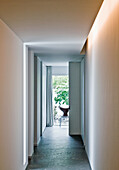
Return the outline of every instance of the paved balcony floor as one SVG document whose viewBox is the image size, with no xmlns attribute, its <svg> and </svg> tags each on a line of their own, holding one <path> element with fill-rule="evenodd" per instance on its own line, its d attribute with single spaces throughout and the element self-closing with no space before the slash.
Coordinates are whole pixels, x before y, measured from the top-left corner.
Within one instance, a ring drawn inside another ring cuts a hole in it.
<svg viewBox="0 0 119 170">
<path fill-rule="evenodd" d="M 68 128 L 64 127 L 47 127 L 41 139 L 40 143 L 38 147 L 35 147 L 35 151 L 29 164 L 27 168 L 27 170 L 91 170 L 83 144 L 80 136 L 74 136 L 72 137 L 68 135 Z"/>
</svg>

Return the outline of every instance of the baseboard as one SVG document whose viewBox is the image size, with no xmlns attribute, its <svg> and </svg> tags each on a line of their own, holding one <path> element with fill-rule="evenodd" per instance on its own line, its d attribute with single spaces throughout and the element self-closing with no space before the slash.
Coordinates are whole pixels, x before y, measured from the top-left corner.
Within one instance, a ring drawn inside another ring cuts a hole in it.
<svg viewBox="0 0 119 170">
<path fill-rule="evenodd" d="M 28 156 L 28 160 L 31 160 L 32 156 Z"/>
<path fill-rule="evenodd" d="M 46 125 L 42 132 L 42 136 L 43 135 L 44 131 L 45 133 L 46 127 Z"/>
<path fill-rule="evenodd" d="M 77 133 L 69 133 L 70 136 L 81 136 L 81 134 Z"/>
<path fill-rule="evenodd" d="M 38 141 L 36 142 L 38 143 L 34 143 L 34 145 L 36 148 L 39 144 L 41 139 L 41 136 Z"/>
<path fill-rule="evenodd" d="M 24 168 L 26 169 L 24 170 L 27 170 L 28 164 L 28 162 L 26 163 Z"/>
<path fill-rule="evenodd" d="M 86 145 L 85 148 L 85 149 L 88 160 L 90 167 L 91 170 L 92 170 L 91 162 L 90 161 L 89 156 Z"/>
<path fill-rule="evenodd" d="M 82 136 L 81 134 L 81 138 L 84 145 L 85 147 L 85 144 Z"/>
</svg>

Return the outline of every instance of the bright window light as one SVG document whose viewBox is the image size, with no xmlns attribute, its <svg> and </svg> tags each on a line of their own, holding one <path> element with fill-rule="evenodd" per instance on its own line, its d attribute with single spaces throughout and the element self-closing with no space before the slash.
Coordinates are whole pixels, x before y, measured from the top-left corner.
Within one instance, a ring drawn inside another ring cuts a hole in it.
<svg viewBox="0 0 119 170">
<path fill-rule="evenodd" d="M 26 151 L 26 113 L 27 111 L 26 108 L 27 110 L 26 105 L 27 102 L 26 99 L 27 101 L 26 96 L 26 45 L 24 45 L 23 48 L 23 165 L 27 164 L 26 163 L 26 156 L 27 158 Z"/>
</svg>

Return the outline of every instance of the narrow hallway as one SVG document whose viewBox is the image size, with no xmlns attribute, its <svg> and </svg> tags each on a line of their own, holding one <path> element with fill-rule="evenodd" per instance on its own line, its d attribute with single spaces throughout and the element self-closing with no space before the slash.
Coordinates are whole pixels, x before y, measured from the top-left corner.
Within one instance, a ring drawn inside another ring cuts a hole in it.
<svg viewBox="0 0 119 170">
<path fill-rule="evenodd" d="M 74 136 L 72 137 L 68 135 L 68 129 L 64 127 L 60 128 L 61 127 L 47 127 L 45 131 L 43 136 L 41 139 L 39 146 L 35 148 L 35 151 L 30 162 L 29 163 L 27 170 L 36 170 L 43 169 L 48 170 L 61 170 L 59 169 L 66 170 L 70 169 L 77 170 L 90 170 L 90 166 L 87 157 L 81 138 L 77 136 Z"/>
</svg>

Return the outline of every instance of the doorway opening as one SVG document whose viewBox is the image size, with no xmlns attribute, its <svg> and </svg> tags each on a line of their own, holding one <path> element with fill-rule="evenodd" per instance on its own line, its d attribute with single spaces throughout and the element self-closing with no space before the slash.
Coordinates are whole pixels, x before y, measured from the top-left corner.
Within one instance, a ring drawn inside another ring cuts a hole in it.
<svg viewBox="0 0 119 170">
<path fill-rule="evenodd" d="M 52 78 L 52 85 L 53 89 L 52 87 L 53 93 L 53 116 L 54 126 L 63 126 L 68 127 L 69 125 L 69 112 L 68 114 L 69 110 L 69 76 L 67 75 L 53 75 Z"/>
</svg>

